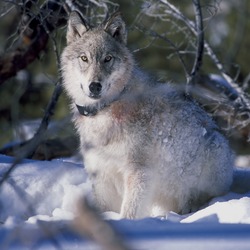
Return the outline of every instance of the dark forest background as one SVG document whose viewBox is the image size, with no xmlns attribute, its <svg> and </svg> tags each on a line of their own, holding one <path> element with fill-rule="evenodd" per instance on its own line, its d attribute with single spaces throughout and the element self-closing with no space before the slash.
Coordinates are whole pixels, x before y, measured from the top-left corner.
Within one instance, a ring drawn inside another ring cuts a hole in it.
<svg viewBox="0 0 250 250">
<path fill-rule="evenodd" d="M 129 34 L 128 39 L 128 45 L 140 66 L 157 77 L 161 82 L 173 82 L 180 85 L 202 105 L 216 119 L 236 151 L 240 153 L 249 153 L 249 145 L 250 101 L 249 97 L 250 67 L 249 49 L 250 41 L 250 1 L 219 0 L 151 1 L 114 0 L 112 1 L 88 0 L 63 1 L 41 0 L 37 1 L 23 0 L 10 1 L 0 0 L 0 153 L 40 159 L 49 159 L 71 155 L 76 152 L 78 143 L 70 120 L 70 116 L 67 104 L 67 99 L 61 89 L 60 68 L 60 54 L 65 45 L 65 37 L 67 17 L 72 10 L 79 10 L 90 23 L 99 23 L 116 10 L 120 10 L 127 25 Z"/>
</svg>

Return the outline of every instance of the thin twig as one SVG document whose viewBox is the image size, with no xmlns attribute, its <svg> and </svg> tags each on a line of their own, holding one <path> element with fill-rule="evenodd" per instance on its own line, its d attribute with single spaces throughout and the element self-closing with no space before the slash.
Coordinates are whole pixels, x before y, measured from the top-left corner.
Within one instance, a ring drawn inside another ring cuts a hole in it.
<svg viewBox="0 0 250 250">
<path fill-rule="evenodd" d="M 148 33 L 149 35 L 153 37 L 158 38 L 168 43 L 173 49 L 175 54 L 177 55 L 179 60 L 183 67 L 184 72 L 187 79 L 191 77 L 184 60 L 183 59 L 181 55 L 179 50 L 173 42 L 165 36 L 162 35 L 152 30 L 147 31 L 145 30 L 144 29 L 144 33 Z"/>
<path fill-rule="evenodd" d="M 195 59 L 192 70 L 191 71 L 191 77 L 187 83 L 187 93 L 189 92 L 189 88 L 202 65 L 203 52 L 204 48 L 204 38 L 203 21 L 201 8 L 199 0 L 193 0 L 193 4 L 195 12 L 196 26 L 197 42 Z"/>
<path fill-rule="evenodd" d="M 225 68 L 216 55 L 213 51 L 209 44 L 205 39 L 204 41 L 204 46 L 208 54 L 212 60 L 214 64 L 228 83 L 239 93 L 239 97 L 234 101 L 238 105 L 242 107 L 240 108 L 248 109 L 250 113 L 250 102 L 249 98 L 239 85 L 235 83 L 235 82 L 226 72 Z M 193 22 L 183 15 L 175 6 L 171 4 L 166 0 L 160 0 L 160 2 L 167 6 L 170 10 L 168 13 L 178 20 L 179 20 L 185 23 L 192 33 L 196 36 L 198 35 L 195 26 L 194 22 Z"/>
</svg>

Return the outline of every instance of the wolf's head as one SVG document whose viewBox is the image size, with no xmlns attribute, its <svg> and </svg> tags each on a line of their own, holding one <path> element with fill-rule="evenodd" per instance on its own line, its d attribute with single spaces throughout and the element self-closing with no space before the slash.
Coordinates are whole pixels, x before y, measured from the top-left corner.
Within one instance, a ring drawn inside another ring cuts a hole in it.
<svg viewBox="0 0 250 250">
<path fill-rule="evenodd" d="M 62 54 L 62 68 L 63 84 L 66 91 L 69 96 L 76 105 L 92 107 L 97 108 L 108 104 L 117 98 L 123 91 L 126 87 L 133 67 L 133 61 L 132 56 L 126 47 L 127 34 L 125 24 L 120 16 L 117 12 L 106 22 L 94 28 L 90 28 L 77 12 L 72 12 L 69 18 L 67 33 L 67 45 Z"/>
</svg>

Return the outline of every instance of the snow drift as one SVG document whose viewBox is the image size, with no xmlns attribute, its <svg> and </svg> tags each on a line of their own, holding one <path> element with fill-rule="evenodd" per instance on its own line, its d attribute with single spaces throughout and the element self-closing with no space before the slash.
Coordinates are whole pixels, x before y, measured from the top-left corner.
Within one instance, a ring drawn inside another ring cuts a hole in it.
<svg viewBox="0 0 250 250">
<path fill-rule="evenodd" d="M 77 214 L 76 201 L 80 199 L 83 194 L 91 195 L 91 186 L 87 180 L 87 176 L 81 163 L 63 159 L 49 161 L 39 161 L 25 160 L 16 167 L 9 177 L 0 188 L 0 220 L 2 224 L 0 228 L 0 241 L 1 249 L 56 249 L 60 246 L 65 249 L 85 249 L 98 249 L 95 245 L 79 236 L 72 228 L 72 220 Z M 250 249 L 250 168 L 238 168 L 235 173 L 236 179 L 233 189 L 242 193 L 231 192 L 222 197 L 216 197 L 205 206 L 195 213 L 182 216 L 174 213 L 167 214 L 165 218 L 147 218 L 135 221 L 125 220 L 116 220 L 119 216 L 113 212 L 106 213 L 102 216 L 122 234 L 125 240 L 135 249 L 151 249 L 155 247 L 159 249 L 178 249 L 183 247 L 187 249 L 201 246 L 205 249 L 236 249 Z M 3 176 L 10 166 L 13 158 L 5 156 L 0 156 L 0 175 Z M 48 236 L 45 232 L 49 228 L 52 233 Z"/>
</svg>

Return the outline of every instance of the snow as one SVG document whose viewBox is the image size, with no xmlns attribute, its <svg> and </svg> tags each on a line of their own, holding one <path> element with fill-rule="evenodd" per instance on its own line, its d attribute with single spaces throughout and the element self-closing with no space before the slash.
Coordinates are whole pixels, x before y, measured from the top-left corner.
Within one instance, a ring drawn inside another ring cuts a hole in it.
<svg viewBox="0 0 250 250">
<path fill-rule="evenodd" d="M 71 159 L 59 159 L 51 161 L 41 161 L 25 160 L 16 166 L 10 177 L 3 184 L 0 189 L 0 249 L 100 249 L 93 243 L 79 235 L 72 227 L 72 223 L 78 212 L 76 203 L 85 195 L 91 198 L 91 185 L 87 179 L 87 175 L 81 163 Z M 133 249 L 195 249 L 250 249 L 250 168 L 237 168 L 236 173 L 237 178 L 235 189 L 244 193 L 231 192 L 221 197 L 214 198 L 205 206 L 195 213 L 185 215 L 181 215 L 171 212 L 164 218 L 147 218 L 140 220 L 131 220 L 119 219 L 119 214 L 112 212 L 107 212 L 102 215 L 105 220 L 118 230 Z M 0 176 L 4 175 L 13 162 L 13 158 L 0 155 Z"/>
</svg>

